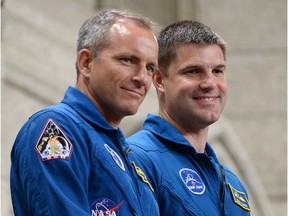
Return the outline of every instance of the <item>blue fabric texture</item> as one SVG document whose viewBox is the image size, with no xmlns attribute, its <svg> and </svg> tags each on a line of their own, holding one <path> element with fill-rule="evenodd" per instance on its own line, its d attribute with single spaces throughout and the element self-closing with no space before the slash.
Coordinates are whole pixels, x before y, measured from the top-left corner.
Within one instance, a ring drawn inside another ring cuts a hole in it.
<svg viewBox="0 0 288 216">
<path fill-rule="evenodd" d="M 74 87 L 69 87 L 66 92 L 64 98 L 60 104 L 48 107 L 34 114 L 21 129 L 15 141 L 11 154 L 11 193 L 14 211 L 15 215 L 35 215 L 39 216 L 46 215 L 82 215 L 124 215 L 159 215 L 157 204 L 152 191 L 148 184 L 140 179 L 129 157 L 129 149 L 121 130 L 112 128 L 89 98 Z"/>
<path fill-rule="evenodd" d="M 250 215 L 250 207 L 247 192 L 245 188 L 236 175 L 218 161 L 215 153 L 210 145 L 206 143 L 205 153 L 197 153 L 193 147 L 172 124 L 158 116 L 149 114 L 143 125 L 143 129 L 130 137 L 128 137 L 127 141 L 132 150 L 134 159 L 137 163 L 141 165 L 147 175 L 147 177 L 155 191 L 155 196 L 159 204 L 160 214 L 165 216 L 180 215 L 215 216 L 246 216 Z M 220 173 L 222 168 L 223 174 Z"/>
</svg>

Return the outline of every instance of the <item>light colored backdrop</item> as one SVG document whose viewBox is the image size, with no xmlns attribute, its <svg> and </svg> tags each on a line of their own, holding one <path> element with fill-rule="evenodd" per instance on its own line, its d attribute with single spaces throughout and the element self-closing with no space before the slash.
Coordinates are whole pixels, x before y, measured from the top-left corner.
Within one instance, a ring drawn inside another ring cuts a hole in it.
<svg viewBox="0 0 288 216">
<path fill-rule="evenodd" d="M 227 61 L 228 69 L 229 97 L 224 114 L 220 121 L 211 127 L 209 140 L 216 150 L 221 160 L 237 173 L 247 186 L 254 211 L 254 216 L 285 216 L 287 209 L 286 201 L 287 189 L 286 183 L 287 177 L 287 149 L 286 145 L 287 77 L 286 63 L 287 59 L 287 4 L 285 0 L 257 0 L 251 1 L 225 0 L 221 1 L 195 0 L 87 0 L 6 0 L 1 10 L 2 14 L 2 23 L 1 106 L 2 110 L 1 139 L 1 215 L 12 215 L 9 187 L 9 172 L 10 160 L 9 156 L 12 144 L 19 129 L 31 114 L 48 105 L 58 103 L 62 98 L 67 86 L 74 85 L 76 76 L 74 64 L 76 53 L 75 43 L 78 30 L 83 21 L 94 14 L 97 10 L 108 7 L 133 10 L 149 17 L 162 26 L 181 19 L 194 19 L 203 22 L 211 27 L 221 35 L 227 42 L 228 46 Z M 125 119 L 121 125 L 127 136 L 141 126 L 147 112 L 157 113 L 158 106 L 155 91 L 152 87 L 137 115 Z"/>
</svg>

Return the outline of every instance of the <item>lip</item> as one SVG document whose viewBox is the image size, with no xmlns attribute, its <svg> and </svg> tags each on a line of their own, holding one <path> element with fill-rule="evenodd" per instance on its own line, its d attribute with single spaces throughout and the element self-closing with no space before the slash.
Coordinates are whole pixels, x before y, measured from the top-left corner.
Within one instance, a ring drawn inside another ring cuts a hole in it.
<svg viewBox="0 0 288 216">
<path fill-rule="evenodd" d="M 220 99 L 220 96 L 196 96 L 198 97 L 193 97 L 193 98 L 196 102 L 202 104 L 200 103 L 205 104 L 213 104 L 218 100 Z"/>
<path fill-rule="evenodd" d="M 144 95 L 141 91 L 136 89 L 122 88 L 123 89 L 133 94 L 133 95 L 137 94 L 136 95 L 143 97 Z"/>
<path fill-rule="evenodd" d="M 221 97 L 218 96 L 201 96 L 197 97 L 192 97 L 196 100 L 203 101 L 207 101 L 207 102 L 216 100 L 217 99 Z"/>
</svg>

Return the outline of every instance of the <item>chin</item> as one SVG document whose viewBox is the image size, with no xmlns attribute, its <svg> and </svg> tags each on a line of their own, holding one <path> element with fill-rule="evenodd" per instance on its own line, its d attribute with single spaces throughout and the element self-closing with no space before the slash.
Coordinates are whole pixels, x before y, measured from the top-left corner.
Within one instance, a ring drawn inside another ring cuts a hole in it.
<svg viewBox="0 0 288 216">
<path fill-rule="evenodd" d="M 202 116 L 202 119 L 204 123 L 205 121 L 207 125 L 210 125 L 214 123 L 219 120 L 220 116 L 219 115 L 215 115 L 211 114 L 210 115 Z"/>
<path fill-rule="evenodd" d="M 219 119 L 219 117 L 211 117 L 213 118 L 209 118 L 208 121 L 211 125 L 212 124 L 218 121 Z"/>
<path fill-rule="evenodd" d="M 137 113 L 138 109 L 139 108 L 135 109 L 131 109 L 133 110 L 130 109 L 123 112 L 126 113 L 123 115 L 128 116 L 135 115 Z"/>
</svg>

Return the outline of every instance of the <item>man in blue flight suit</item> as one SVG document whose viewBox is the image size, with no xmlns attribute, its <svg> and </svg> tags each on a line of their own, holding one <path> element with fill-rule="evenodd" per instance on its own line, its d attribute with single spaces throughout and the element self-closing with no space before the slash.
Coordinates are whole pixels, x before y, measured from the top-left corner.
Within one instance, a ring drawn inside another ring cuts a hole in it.
<svg viewBox="0 0 288 216">
<path fill-rule="evenodd" d="M 208 127 L 219 119 L 224 108 L 227 95 L 227 84 L 225 76 L 225 43 L 222 38 L 207 26 L 201 23 L 187 20 L 174 23 L 163 29 L 158 37 L 159 49 L 158 63 L 159 71 L 155 72 L 152 79 L 157 91 L 159 106 L 159 116 L 149 114 L 144 123 L 143 129 L 127 139 L 137 162 L 141 165 L 147 175 L 159 204 L 160 214 L 165 216 L 184 215 L 209 216 L 239 216 L 250 215 L 250 207 L 246 190 L 235 174 L 219 162 L 214 151 L 207 142 Z"/>
<path fill-rule="evenodd" d="M 34 114 L 22 128 L 17 137 L 11 153 L 11 194 L 15 216 L 22 215 L 73 215 L 81 216 L 90 215 L 99 216 L 158 215 L 159 213 L 152 189 L 145 181 L 145 174 L 138 165 L 129 159 L 130 150 L 119 127 L 122 117 L 135 114 L 151 86 L 152 74 L 157 67 L 158 46 L 156 38 L 153 32 L 152 22 L 146 18 L 131 13 L 112 10 L 103 10 L 84 22 L 79 32 L 77 44 L 77 82 L 75 87 L 69 87 L 61 103 L 44 109 Z"/>
</svg>

